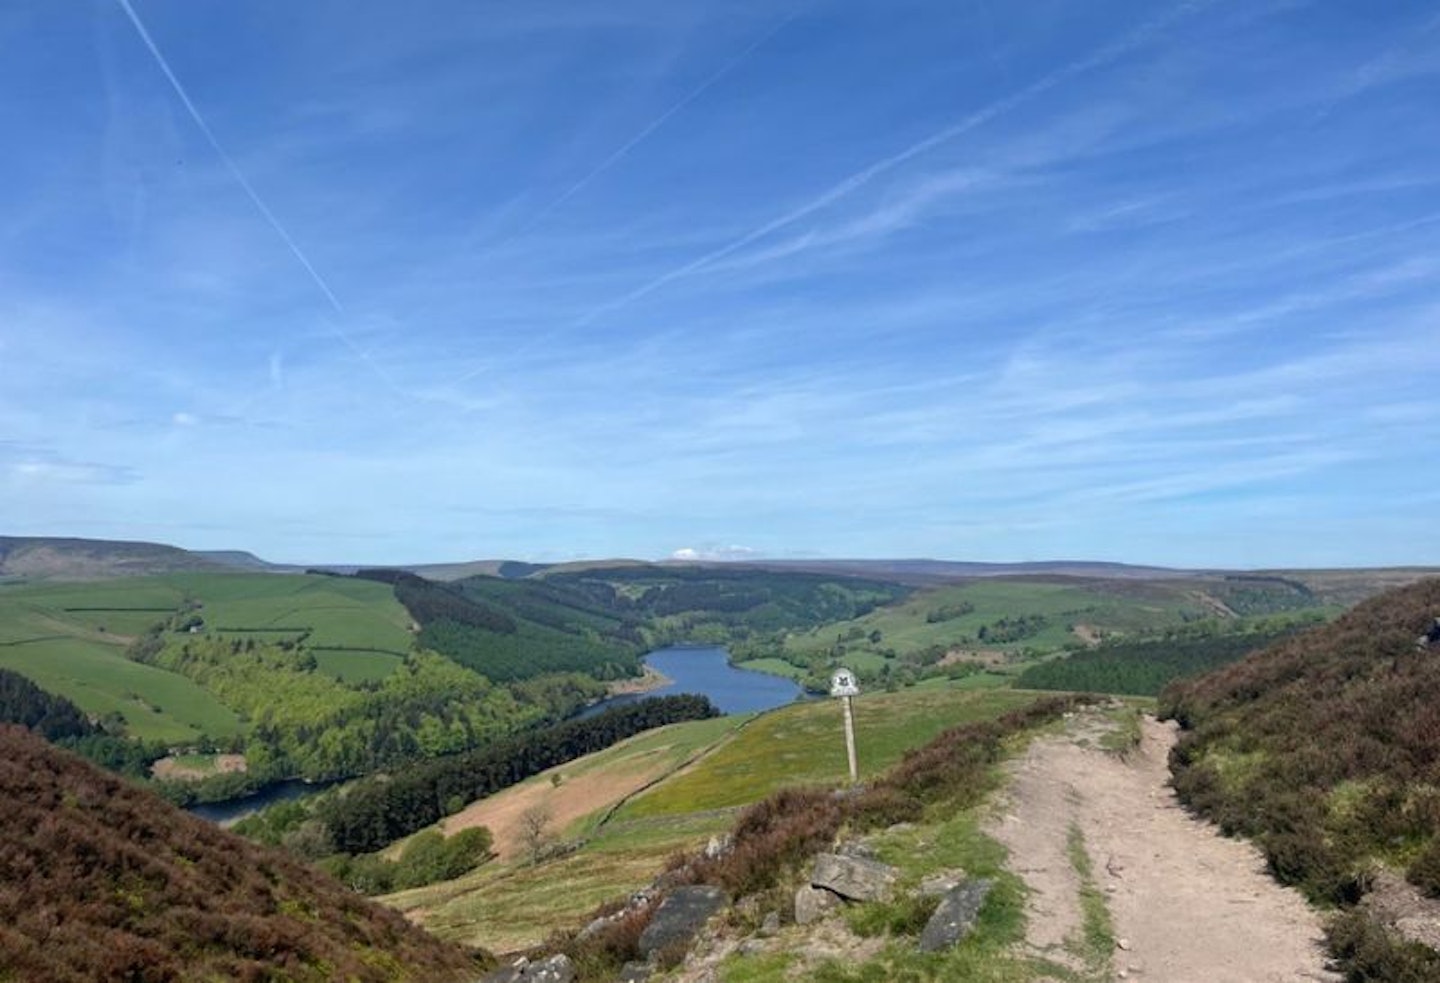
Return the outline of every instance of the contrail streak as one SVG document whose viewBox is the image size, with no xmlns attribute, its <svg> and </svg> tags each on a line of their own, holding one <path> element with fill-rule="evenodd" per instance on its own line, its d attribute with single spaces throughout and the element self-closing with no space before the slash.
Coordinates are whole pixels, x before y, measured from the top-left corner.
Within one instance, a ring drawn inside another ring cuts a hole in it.
<svg viewBox="0 0 1440 983">
<path fill-rule="evenodd" d="M 667 122 L 735 70 L 797 18 L 811 3 L 802 3 L 756 38 L 697 86 L 643 128 L 638 133 L 608 156 L 560 195 L 542 208 L 517 230 L 486 250 L 483 254 L 486 258 L 532 231 L 558 208 L 621 160 Z M 452 385 L 470 380 L 485 373 L 487 366 L 466 372 L 452 381 Z M 514 354 L 523 354 L 552 337 L 553 332 L 515 350 Z M 581 323 L 588 323 L 589 316 Z"/>
<path fill-rule="evenodd" d="M 171 67 L 135 10 L 129 0 L 117 0 L 189 115 L 218 157 L 224 164 L 258 211 L 303 268 L 337 315 L 344 317 L 347 313 L 337 296 L 278 218 L 262 199 L 215 135 Z M 388 385 L 397 392 L 401 391 L 389 374 L 338 325 L 332 325 L 337 336 Z"/>
<path fill-rule="evenodd" d="M 629 154 L 632 150 L 684 109 L 746 61 L 762 46 L 796 19 L 803 7 L 798 7 L 757 38 L 684 96 L 643 128 L 638 133 L 608 156 L 560 195 L 537 212 L 518 230 L 488 251 L 493 252 L 531 231 L 554 211 Z"/>
<path fill-rule="evenodd" d="M 1141 46 L 1172 23 L 1193 10 L 1206 6 L 1208 2 L 1184 3 L 1167 14 L 1143 25 L 1091 55 L 1066 65 L 1020 90 L 985 107 L 890 156 L 881 159 L 845 178 L 806 203 L 770 221 L 718 248 L 656 278 L 583 316 L 577 324 L 583 326 L 606 314 L 613 313 L 675 281 L 696 273 L 724 258 L 845 198 L 887 172 L 989 122 L 1078 75 L 1113 61 Z"/>
</svg>

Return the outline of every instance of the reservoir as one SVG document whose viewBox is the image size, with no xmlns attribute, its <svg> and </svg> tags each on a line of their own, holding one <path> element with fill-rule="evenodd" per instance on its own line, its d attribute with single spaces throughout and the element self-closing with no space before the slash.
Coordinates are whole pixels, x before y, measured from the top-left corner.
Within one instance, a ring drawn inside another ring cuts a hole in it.
<svg viewBox="0 0 1440 983">
<path fill-rule="evenodd" d="M 672 681 L 664 687 L 641 694 L 630 694 L 608 698 L 586 710 L 585 717 L 648 697 L 688 693 L 706 695 L 722 713 L 729 714 L 766 710 L 787 704 L 803 696 L 800 686 L 789 678 L 733 667 L 727 660 L 727 652 L 722 646 L 673 646 L 657 650 L 644 657 L 645 664 Z"/>
<path fill-rule="evenodd" d="M 277 803 L 313 794 L 331 786 L 334 782 L 307 782 L 297 779 L 290 779 L 269 784 L 253 794 L 214 803 L 205 803 L 189 806 L 187 810 L 193 814 L 216 823 L 221 826 L 228 826 L 260 810 Z"/>
<path fill-rule="evenodd" d="M 800 685 L 787 678 L 734 667 L 727 660 L 727 650 L 717 646 L 681 645 L 654 651 L 643 658 L 647 665 L 671 680 L 666 686 L 640 694 L 628 694 L 607 698 L 589 707 L 577 716 L 587 717 L 650 697 L 689 693 L 707 696 L 723 714 L 731 714 L 761 711 L 787 704 L 803 696 Z M 325 788 L 332 783 L 309 783 L 298 780 L 276 782 L 251 795 L 218 803 L 194 805 L 188 811 L 226 827 L 259 810 L 279 802 L 312 794 Z"/>
</svg>

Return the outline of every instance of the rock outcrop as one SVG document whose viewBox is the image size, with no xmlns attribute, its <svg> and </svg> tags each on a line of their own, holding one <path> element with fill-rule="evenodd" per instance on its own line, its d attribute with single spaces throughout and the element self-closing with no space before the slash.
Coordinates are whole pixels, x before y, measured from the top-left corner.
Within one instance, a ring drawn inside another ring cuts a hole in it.
<svg viewBox="0 0 1440 983">
<path fill-rule="evenodd" d="M 571 960 L 565 954 L 558 954 L 545 959 L 533 962 L 523 957 L 510 965 L 495 971 L 483 977 L 482 983 L 572 983 L 576 974 Z"/>
</svg>

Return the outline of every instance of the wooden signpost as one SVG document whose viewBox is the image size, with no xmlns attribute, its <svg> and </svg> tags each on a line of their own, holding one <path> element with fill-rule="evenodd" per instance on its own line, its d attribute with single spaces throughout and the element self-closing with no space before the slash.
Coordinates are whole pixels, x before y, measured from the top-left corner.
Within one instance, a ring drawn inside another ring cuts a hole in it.
<svg viewBox="0 0 1440 983">
<path fill-rule="evenodd" d="M 855 784 L 858 780 L 858 773 L 852 704 L 852 698 L 860 693 L 853 672 L 841 667 L 832 674 L 830 695 L 840 698 L 843 706 L 844 727 L 850 783 Z"/>
</svg>

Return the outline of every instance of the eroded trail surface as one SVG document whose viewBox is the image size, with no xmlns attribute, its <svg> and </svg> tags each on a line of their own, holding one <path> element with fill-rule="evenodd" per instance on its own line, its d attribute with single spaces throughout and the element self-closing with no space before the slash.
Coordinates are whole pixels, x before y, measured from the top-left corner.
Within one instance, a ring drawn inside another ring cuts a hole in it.
<svg viewBox="0 0 1440 983">
<path fill-rule="evenodd" d="M 1141 744 L 1124 759 L 1093 746 L 1109 723 L 1100 714 L 1082 713 L 1069 722 L 1068 733 L 1034 740 L 1025 756 L 1011 765 L 1011 780 L 988 831 L 1010 849 L 1010 866 L 1030 887 L 1027 944 L 1034 952 L 1083 976 L 1160 980 L 1170 983 L 1262 983 L 1266 981 L 1339 980 L 1325 968 L 1319 917 L 1295 891 L 1281 887 L 1266 874 L 1261 856 L 1249 843 L 1222 837 L 1214 827 L 1188 816 L 1168 786 L 1167 754 L 1175 739 L 1174 727 L 1145 718 Z M 1080 875 L 1074 860 L 1077 829 L 1092 863 L 1091 881 L 1107 902 L 1117 944 L 1107 968 L 1085 963 Z"/>
</svg>

